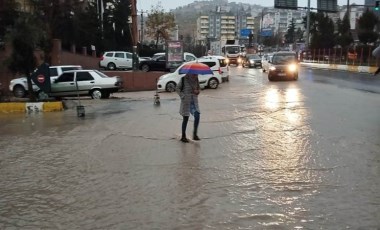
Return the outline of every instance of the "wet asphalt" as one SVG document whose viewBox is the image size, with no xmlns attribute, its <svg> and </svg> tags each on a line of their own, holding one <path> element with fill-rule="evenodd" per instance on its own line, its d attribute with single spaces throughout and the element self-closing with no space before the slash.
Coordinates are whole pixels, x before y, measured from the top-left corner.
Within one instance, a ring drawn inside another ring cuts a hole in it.
<svg viewBox="0 0 380 230">
<path fill-rule="evenodd" d="M 204 89 L 199 96 L 201 115 L 199 134 L 202 141 L 180 142 L 179 97 L 174 93 L 160 93 L 160 106 L 153 105 L 154 91 L 117 93 L 109 100 L 92 100 L 82 97 L 81 104 L 85 106 L 86 117 L 78 118 L 74 107 L 78 102 L 74 99 L 65 102 L 69 108 L 63 112 L 32 114 L 0 114 L 0 229 L 380 229 L 380 223 L 380 79 L 369 75 L 306 69 L 300 69 L 299 81 L 281 81 L 269 82 L 261 70 L 231 67 L 230 81 L 222 83 L 217 90 Z M 191 118 L 187 132 L 191 136 L 193 122 Z"/>
</svg>

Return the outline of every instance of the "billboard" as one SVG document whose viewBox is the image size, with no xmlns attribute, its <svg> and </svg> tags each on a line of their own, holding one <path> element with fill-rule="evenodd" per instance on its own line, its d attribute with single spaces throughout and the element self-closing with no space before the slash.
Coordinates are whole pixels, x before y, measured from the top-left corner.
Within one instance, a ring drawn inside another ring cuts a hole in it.
<svg viewBox="0 0 380 230">
<path fill-rule="evenodd" d="M 337 0 L 318 0 L 317 2 L 317 6 L 318 12 L 336 12 L 338 11 L 337 4 Z"/>
<path fill-rule="evenodd" d="M 168 69 L 172 69 L 177 67 L 182 64 L 184 60 L 183 51 L 183 46 L 182 41 L 167 41 L 167 45 L 166 56 L 167 57 L 166 64 L 166 68 Z"/>
<path fill-rule="evenodd" d="M 290 9 L 298 9 L 298 1 L 296 0 L 275 0 L 274 6 L 275 8 Z"/>
</svg>

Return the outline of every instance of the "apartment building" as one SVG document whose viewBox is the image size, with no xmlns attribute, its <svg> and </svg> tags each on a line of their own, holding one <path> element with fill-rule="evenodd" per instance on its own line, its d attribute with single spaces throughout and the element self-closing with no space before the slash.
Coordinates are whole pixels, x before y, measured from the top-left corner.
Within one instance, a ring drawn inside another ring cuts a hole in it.
<svg viewBox="0 0 380 230">
<path fill-rule="evenodd" d="M 207 16 L 200 16 L 197 20 L 197 31 L 196 40 L 201 41 L 207 42 L 208 39 L 213 40 L 222 40 L 229 39 L 227 40 L 242 39 L 248 39 L 247 35 L 244 37 L 240 36 L 240 31 L 243 29 L 251 29 L 254 33 L 254 18 L 249 16 L 245 16 L 239 15 L 240 16 L 235 16 L 220 14 L 211 14 Z"/>
</svg>

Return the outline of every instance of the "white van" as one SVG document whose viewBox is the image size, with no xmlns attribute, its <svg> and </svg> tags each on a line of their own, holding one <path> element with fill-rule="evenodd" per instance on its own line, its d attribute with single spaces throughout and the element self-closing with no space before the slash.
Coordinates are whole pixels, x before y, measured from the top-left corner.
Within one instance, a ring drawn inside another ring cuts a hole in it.
<svg viewBox="0 0 380 230">
<path fill-rule="evenodd" d="M 216 59 L 199 59 L 195 62 L 199 62 L 207 65 L 212 69 L 214 73 L 212 74 L 198 75 L 199 82 L 202 89 L 208 87 L 206 88 L 216 89 L 222 81 L 221 75 L 218 70 L 213 67 L 219 65 L 219 61 Z M 184 65 L 188 63 L 184 63 L 175 70 L 174 72 L 162 75 L 158 80 L 157 85 L 157 91 L 160 92 L 165 91 L 170 92 L 174 92 L 177 85 L 181 79 L 181 77 L 185 75 L 186 74 L 179 74 L 179 69 Z M 191 61 L 194 62 L 196 61 Z"/>
<path fill-rule="evenodd" d="M 224 82 L 227 81 L 229 81 L 229 68 L 227 59 L 223 56 L 213 55 L 207 55 L 209 56 L 204 56 L 198 59 L 198 60 L 209 59 L 213 59 L 219 61 L 217 62 L 219 63 L 214 66 L 210 67 L 213 71 L 217 71 L 221 74 L 223 83 Z"/>
</svg>

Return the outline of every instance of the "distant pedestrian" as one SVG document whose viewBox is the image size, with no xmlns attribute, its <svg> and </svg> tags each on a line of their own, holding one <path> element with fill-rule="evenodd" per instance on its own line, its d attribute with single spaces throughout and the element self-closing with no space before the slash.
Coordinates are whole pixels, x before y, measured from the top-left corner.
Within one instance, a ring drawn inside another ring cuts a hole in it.
<svg viewBox="0 0 380 230">
<path fill-rule="evenodd" d="M 380 73 L 380 63 L 379 65 L 380 60 L 379 62 L 380 56 L 380 44 L 378 47 L 373 50 L 372 54 L 375 58 L 376 56 L 376 60 L 378 67 L 378 68 L 374 73 L 373 75 L 378 75 L 376 74 Z"/>
<path fill-rule="evenodd" d="M 189 141 L 186 136 L 186 129 L 190 114 L 193 115 L 194 119 L 193 140 L 200 140 L 197 134 L 200 118 L 200 111 L 198 103 L 198 96 L 200 92 L 200 87 L 198 78 L 198 74 L 186 74 L 179 82 L 176 88 L 176 92 L 179 94 L 181 101 L 179 113 L 183 116 L 182 127 L 182 134 L 181 141 L 185 143 Z"/>
</svg>

